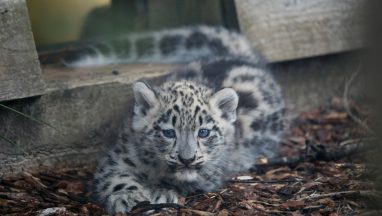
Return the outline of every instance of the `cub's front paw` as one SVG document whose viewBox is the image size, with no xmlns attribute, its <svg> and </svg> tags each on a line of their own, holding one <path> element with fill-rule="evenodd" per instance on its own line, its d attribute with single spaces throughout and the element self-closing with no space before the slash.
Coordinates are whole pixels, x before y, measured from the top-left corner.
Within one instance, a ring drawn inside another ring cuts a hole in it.
<svg viewBox="0 0 382 216">
<path fill-rule="evenodd" d="M 139 194 L 126 192 L 124 193 L 119 193 L 110 195 L 107 199 L 106 206 L 108 212 L 112 214 L 123 213 L 127 213 L 131 211 L 134 206 L 141 202 L 150 200 L 147 197 L 142 194 Z"/>
<path fill-rule="evenodd" d="M 179 196 L 175 191 L 171 190 L 159 189 L 161 190 L 157 190 L 152 193 L 151 198 L 153 204 L 166 203 L 178 203 L 178 196 Z"/>
</svg>

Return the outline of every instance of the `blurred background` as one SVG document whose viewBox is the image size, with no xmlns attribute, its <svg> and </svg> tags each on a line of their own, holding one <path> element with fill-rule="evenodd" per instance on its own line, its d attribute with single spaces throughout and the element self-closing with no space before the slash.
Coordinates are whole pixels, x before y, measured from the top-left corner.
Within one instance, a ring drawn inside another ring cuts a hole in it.
<svg viewBox="0 0 382 216">
<path fill-rule="evenodd" d="M 37 47 L 42 47 L 58 43 L 71 42 L 81 39 L 114 36 L 131 32 L 153 30 L 190 25 L 221 25 L 231 29 L 238 29 L 237 19 L 234 15 L 235 11 L 233 1 L 229 0 L 195 0 L 191 1 L 187 0 L 163 0 L 159 1 L 139 0 L 68 0 L 64 3 L 59 0 L 27 0 L 27 4 L 32 28 Z"/>
<path fill-rule="evenodd" d="M 81 30 L 89 13 L 96 8 L 103 7 L 109 7 L 111 0 L 66 0 L 64 4 L 59 0 L 27 0 L 27 5 L 34 36 L 37 46 L 49 45 L 50 44 L 66 42 L 78 40 L 81 35 Z"/>
</svg>

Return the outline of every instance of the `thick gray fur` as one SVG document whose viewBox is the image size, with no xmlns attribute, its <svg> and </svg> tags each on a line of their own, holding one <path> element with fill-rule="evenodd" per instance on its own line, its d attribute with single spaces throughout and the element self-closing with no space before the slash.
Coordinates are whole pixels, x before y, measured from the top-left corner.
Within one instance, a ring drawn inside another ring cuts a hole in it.
<svg viewBox="0 0 382 216">
<path fill-rule="evenodd" d="M 280 88 L 264 65 L 259 62 L 258 54 L 246 52 L 253 49 L 247 44 L 247 48 L 229 52 L 229 56 L 211 55 L 205 60 L 192 62 L 173 71 L 172 75 L 158 87 L 152 87 L 142 82 L 135 83 L 133 89 L 135 100 L 134 114 L 126 117 L 128 123 L 121 131 L 117 142 L 100 162 L 94 177 L 95 181 L 95 196 L 106 208 L 109 213 L 128 212 L 138 203 L 144 201 L 155 203 L 177 202 L 179 196 L 183 196 L 196 191 L 212 191 L 218 188 L 235 173 L 251 168 L 259 157 L 273 157 L 277 152 L 284 129 L 284 103 Z M 160 33 L 168 37 L 186 32 L 184 40 L 200 28 L 172 30 Z M 203 35 L 207 40 L 221 38 L 234 34 L 222 29 L 219 38 L 213 33 Z M 208 129 L 211 133 L 204 138 L 197 135 L 200 129 Z M 175 138 L 165 137 L 164 130 L 175 130 Z M 246 41 L 244 37 L 234 33 L 239 41 Z M 237 52 L 237 56 L 230 55 Z"/>
</svg>

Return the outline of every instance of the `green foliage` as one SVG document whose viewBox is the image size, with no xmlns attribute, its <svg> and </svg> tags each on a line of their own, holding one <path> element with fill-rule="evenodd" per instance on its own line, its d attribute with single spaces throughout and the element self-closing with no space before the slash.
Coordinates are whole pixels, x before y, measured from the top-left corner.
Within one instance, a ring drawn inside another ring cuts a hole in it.
<svg viewBox="0 0 382 216">
<path fill-rule="evenodd" d="M 5 141 L 11 144 L 16 145 L 17 145 L 15 142 L 1 135 L 0 134 L 0 139 Z"/>
<path fill-rule="evenodd" d="M 13 112 L 38 124 L 47 126 L 51 128 L 56 129 L 55 127 L 48 123 L 42 120 L 35 118 L 34 117 L 21 112 L 14 109 L 8 106 L 1 104 L 0 103 L 0 108 L 3 108 L 12 112 Z M 15 142 L 7 138 L 0 134 L 0 139 L 5 141 L 11 144 L 18 145 Z"/>
</svg>

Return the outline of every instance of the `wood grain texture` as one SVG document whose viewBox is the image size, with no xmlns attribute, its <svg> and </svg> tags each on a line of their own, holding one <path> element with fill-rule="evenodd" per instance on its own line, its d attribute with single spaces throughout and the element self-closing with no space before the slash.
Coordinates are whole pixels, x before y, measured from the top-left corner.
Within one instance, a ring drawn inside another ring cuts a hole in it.
<svg viewBox="0 0 382 216">
<path fill-rule="evenodd" d="M 23 98 L 42 94 L 44 92 L 45 86 L 41 78 L 41 72 L 32 34 L 30 26 L 28 13 L 26 8 L 26 4 L 24 0 L 2 0 L 0 3 L 0 101 Z"/>
<path fill-rule="evenodd" d="M 363 35 L 363 30 L 364 12 L 363 7 L 366 1 L 362 0 L 254 0 L 235 0 L 237 12 L 241 29 L 243 33 L 247 36 L 255 47 L 262 51 L 265 57 L 271 62 L 295 59 L 345 51 L 356 49 L 364 46 Z"/>
<path fill-rule="evenodd" d="M 114 65 L 110 65 L 98 67 L 72 68 L 59 68 L 49 65 L 42 67 L 43 77 L 47 84 L 47 88 L 46 92 L 49 92 L 63 89 L 67 90 L 77 88 L 88 86 L 93 86 L 111 83 L 119 83 L 130 84 L 140 79 L 145 79 L 152 78 L 164 75 L 170 72 L 177 65 L 173 64 L 116 64 Z"/>
<path fill-rule="evenodd" d="M 7 111 L 0 111 L 0 134 L 14 141 L 16 145 L 0 140 L 0 176 L 5 175 L 19 173 L 23 171 L 40 171 L 47 167 L 74 167 L 96 163 L 102 150 L 115 142 L 119 128 L 126 116 L 131 116 L 133 104 L 132 99 L 131 84 L 137 80 L 143 78 L 151 84 L 159 81 L 161 76 L 167 74 L 175 65 L 151 65 L 143 64 L 139 65 L 112 65 L 94 68 L 66 68 L 42 67 L 43 77 L 47 84 L 47 89 L 44 96 L 5 102 L 6 105 L 49 123 L 54 126 L 56 130 L 21 118 L 14 113 Z"/>
</svg>

